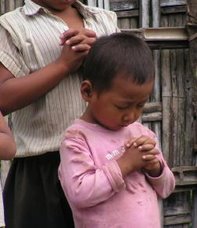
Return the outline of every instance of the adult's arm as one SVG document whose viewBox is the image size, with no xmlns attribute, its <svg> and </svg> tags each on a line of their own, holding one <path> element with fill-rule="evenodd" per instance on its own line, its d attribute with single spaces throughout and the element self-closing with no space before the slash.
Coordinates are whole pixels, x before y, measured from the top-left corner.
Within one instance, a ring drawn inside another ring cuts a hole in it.
<svg viewBox="0 0 197 228">
<path fill-rule="evenodd" d="M 45 67 L 39 70 L 29 74 L 22 77 L 15 77 L 4 65 L 0 63 L 0 109 L 4 115 L 12 112 L 16 110 L 24 107 L 30 104 L 38 99 L 48 92 L 57 85 L 60 81 L 71 73 L 79 68 L 84 58 L 87 54 L 89 50 L 92 43 L 92 33 L 84 31 L 84 35 L 78 34 L 78 32 L 74 33 L 75 40 L 69 45 L 65 44 L 62 50 L 60 57 L 55 61 L 51 63 Z M 78 47 L 79 49 L 73 50 L 72 46 Z"/>
<path fill-rule="evenodd" d="M 7 69 L 0 63 L 0 109 L 4 115 L 12 112 L 16 110 L 24 107 L 35 101 L 57 85 L 68 72 L 66 68 L 62 65 L 57 63 L 52 63 L 44 68 L 40 70 L 23 77 L 17 78 Z"/>
<path fill-rule="evenodd" d="M 0 111 L 0 160 L 5 160 L 13 158 L 16 152 L 16 145 L 12 134 L 11 131 L 8 126 L 1 113 Z"/>
</svg>

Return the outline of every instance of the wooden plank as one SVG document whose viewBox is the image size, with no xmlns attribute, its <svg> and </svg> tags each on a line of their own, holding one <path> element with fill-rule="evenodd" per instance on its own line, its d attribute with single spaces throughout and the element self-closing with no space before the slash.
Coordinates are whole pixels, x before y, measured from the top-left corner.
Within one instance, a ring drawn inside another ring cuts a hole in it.
<svg viewBox="0 0 197 228">
<path fill-rule="evenodd" d="M 139 8 L 138 1 L 139 0 L 110 0 L 110 9 L 114 11 L 120 11 L 118 10 L 122 11 L 127 10 L 137 9 Z"/>
<path fill-rule="evenodd" d="M 161 68 L 162 76 L 161 74 L 162 92 L 162 102 L 163 106 L 162 111 L 162 130 L 163 128 L 162 135 L 162 145 L 164 156 L 167 160 L 169 165 L 172 166 L 173 164 L 173 154 L 171 151 L 172 147 L 171 142 L 171 127 L 170 129 L 171 123 L 171 104 L 172 92 L 171 87 L 170 68 L 170 51 L 168 50 L 163 50 L 161 53 Z"/>
<path fill-rule="evenodd" d="M 156 28 L 160 26 L 160 8 L 159 1 L 157 0 L 152 0 L 151 4 L 152 10 L 152 27 Z"/>
<path fill-rule="evenodd" d="M 178 95 L 177 80 L 177 76 L 176 72 L 177 68 L 176 56 L 176 52 L 173 50 L 171 51 L 170 52 L 170 59 L 171 77 L 172 93 L 171 112 L 171 141 L 173 148 L 171 151 L 172 152 L 173 150 L 173 165 L 176 166 L 180 165 L 180 158 L 178 148 L 178 142 L 177 137 L 178 137 L 177 133 L 178 121 Z"/>
<path fill-rule="evenodd" d="M 193 114 L 191 111 L 187 110 L 187 114 L 189 119 L 189 121 L 187 121 L 187 134 L 190 126 L 194 128 L 192 134 L 193 132 L 194 137 L 191 142 L 191 139 L 187 139 L 187 144 L 185 145 L 190 145 L 194 147 L 194 152 L 197 151 L 196 149 L 197 141 L 197 92 L 196 88 L 197 80 L 197 54 L 196 56 L 197 48 L 197 4 L 196 0 L 187 0 L 187 16 L 188 14 L 187 21 L 187 29 L 189 36 L 190 43 L 189 44 L 190 66 L 188 66 L 189 73 L 190 71 L 191 73 L 189 78 L 189 75 L 186 81 L 187 82 L 186 86 L 188 95 L 189 102 L 193 107 Z M 197 227 L 197 191 L 196 188 L 194 192 L 193 190 L 193 215 L 192 219 L 193 223 L 193 227 Z M 197 159 L 192 163 L 197 166 Z M 190 86 L 188 82 L 192 83 L 190 84 Z"/>
<path fill-rule="evenodd" d="M 160 61 L 161 63 L 160 54 L 160 50 L 154 50 L 153 53 L 155 69 L 155 79 L 153 95 L 151 96 L 151 100 L 158 102 L 161 102 L 161 66 Z M 152 18 L 152 27 L 157 28 L 160 26 L 160 2 L 156 0 L 152 0 L 151 2 Z M 161 144 L 162 136 L 161 121 L 155 121 L 154 123 L 153 121 L 151 128 L 155 133 L 156 134 L 161 147 L 162 147 Z M 163 225 L 163 221 L 162 219 L 162 223 Z"/>
<path fill-rule="evenodd" d="M 184 50 L 180 49 L 177 49 L 175 53 L 176 63 L 175 68 L 176 66 L 176 71 L 177 85 L 176 83 L 177 89 L 177 126 L 176 131 L 177 139 L 176 137 L 177 143 L 176 141 L 177 145 L 176 149 L 177 153 L 180 158 L 180 165 L 190 165 L 191 159 L 188 159 L 188 154 L 190 158 L 191 156 L 185 150 L 185 136 L 186 138 L 185 129 L 185 123 L 186 119 L 185 117 L 186 109 L 185 104 L 186 100 L 184 79 L 185 75 L 185 63 L 184 54 L 185 54 Z"/>
<path fill-rule="evenodd" d="M 193 192 L 193 205 L 192 203 L 193 208 L 192 219 L 193 223 L 193 227 L 197 227 L 197 217 L 196 219 L 197 211 L 197 191 L 196 188 Z"/>
<path fill-rule="evenodd" d="M 167 15 L 174 14 L 182 13 L 186 14 L 187 9 L 186 5 L 182 6 L 170 7 L 161 8 L 161 14 L 169 14 Z"/>
<path fill-rule="evenodd" d="M 148 113 L 157 112 L 162 111 L 162 107 L 161 102 L 148 102 L 150 103 L 146 103 L 144 108 L 143 112 Z"/>
<path fill-rule="evenodd" d="M 128 18 L 121 18 L 123 19 L 119 19 L 118 22 L 119 27 L 123 30 L 125 29 L 132 28 L 137 28 L 139 26 L 138 21 L 136 18 L 132 18 L 128 20 Z"/>
<path fill-rule="evenodd" d="M 162 113 L 160 112 L 154 112 L 152 113 L 144 113 L 142 116 L 142 121 L 145 122 L 160 121 L 162 120 Z"/>
<path fill-rule="evenodd" d="M 130 26 L 130 21 L 126 16 L 124 19 L 123 17 L 121 21 L 119 21 L 119 23 L 120 27 L 124 29 L 125 28 L 131 27 Z"/>
<path fill-rule="evenodd" d="M 150 28 L 130 29 L 122 29 L 122 32 L 124 32 L 128 33 L 133 32 L 137 35 L 141 37 L 148 43 L 151 48 L 155 50 L 158 49 L 173 49 L 188 48 L 189 44 L 188 37 L 185 28 L 178 27 L 180 28 L 174 27 L 170 27 L 172 28 L 167 27 L 163 27 L 161 28 Z"/>
<path fill-rule="evenodd" d="M 164 221 L 165 227 L 169 228 L 170 227 L 172 228 L 177 227 L 184 228 L 182 227 L 187 227 L 188 228 L 193 226 L 190 226 L 192 221 L 192 217 L 191 198 L 191 190 L 184 192 L 177 192 L 170 195 L 167 200 L 164 201 L 164 208 L 165 206 L 164 215 Z"/>
<path fill-rule="evenodd" d="M 155 69 L 155 77 L 154 90 L 152 95 L 151 98 L 152 101 L 155 101 L 159 103 L 161 102 L 161 67 L 160 50 L 154 50 L 153 53 Z M 160 2 L 156 0 L 151 0 L 151 6 L 152 22 L 151 20 L 152 27 L 157 28 L 160 26 Z M 151 128 L 155 133 L 157 137 L 160 144 L 161 149 L 162 148 L 161 144 L 162 136 L 161 121 L 155 121 L 154 123 L 153 121 Z M 162 209 L 162 214 L 163 212 L 163 208 Z M 163 219 L 162 220 L 162 225 L 163 223 Z M 163 206 L 163 204 L 161 205 Z M 163 218 L 163 216 L 161 217 Z"/>
<path fill-rule="evenodd" d="M 138 17 L 139 15 L 139 10 L 126 10 L 122 11 L 116 11 L 117 17 L 120 18 L 118 19 L 123 18 Z"/>
<path fill-rule="evenodd" d="M 191 63 L 193 71 L 194 76 L 197 81 L 197 54 L 196 56 L 197 48 L 197 2 L 193 0 L 188 0 L 188 10 L 187 25 L 187 29 L 190 39 L 189 37 L 190 43 L 190 51 Z"/>
<path fill-rule="evenodd" d="M 1 0 L 0 3 L 0 15 L 4 14 L 6 12 L 6 8 L 5 1 L 7 0 Z"/>
<path fill-rule="evenodd" d="M 3 14 L 9 11 L 13 10 L 18 7 L 22 6 L 24 2 L 23 0 L 1 0 L 0 3 L 0 14 Z"/>
<path fill-rule="evenodd" d="M 176 184 L 177 186 L 190 185 L 196 185 L 197 187 L 197 167 L 193 166 L 180 166 L 176 167 L 173 167 L 172 170 L 174 174 L 176 180 Z"/>
<path fill-rule="evenodd" d="M 168 6 L 173 6 L 182 5 L 186 5 L 186 0 L 160 0 L 160 5 L 161 7 Z"/>
<path fill-rule="evenodd" d="M 22 0 L 17 0 L 15 6 L 15 8 L 22 6 L 24 3 L 24 1 Z"/>
<path fill-rule="evenodd" d="M 95 0 L 87 0 L 87 4 L 90 6 L 96 6 L 97 1 Z"/>
<path fill-rule="evenodd" d="M 175 225 L 190 224 L 192 219 L 191 214 L 182 214 L 184 215 L 179 215 L 167 217 L 164 218 L 164 225 L 165 225 L 169 227 L 169 225 L 174 225 L 171 227 L 177 226 Z M 187 227 L 189 228 L 189 226 L 185 226 Z M 182 225 L 181 227 L 183 227 Z"/>
<path fill-rule="evenodd" d="M 140 3 L 140 27 L 144 28 L 148 28 L 150 25 L 150 12 L 149 10 L 150 0 L 141 0 Z"/>
</svg>

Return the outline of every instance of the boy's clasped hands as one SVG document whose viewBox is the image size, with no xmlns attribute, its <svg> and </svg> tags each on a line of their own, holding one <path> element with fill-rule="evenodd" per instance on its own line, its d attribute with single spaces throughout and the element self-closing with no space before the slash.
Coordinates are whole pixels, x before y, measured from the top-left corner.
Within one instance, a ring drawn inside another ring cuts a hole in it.
<svg viewBox="0 0 197 228">
<path fill-rule="evenodd" d="M 162 171 L 162 166 L 159 160 L 157 155 L 160 153 L 155 147 L 156 146 L 156 142 L 152 139 L 150 137 L 144 136 L 140 136 L 142 137 L 132 139 L 128 141 L 125 145 L 125 152 L 119 160 L 117 161 L 119 165 L 123 175 L 124 176 L 132 172 L 141 170 L 142 171 L 153 177 L 156 177 L 160 175 Z"/>
</svg>

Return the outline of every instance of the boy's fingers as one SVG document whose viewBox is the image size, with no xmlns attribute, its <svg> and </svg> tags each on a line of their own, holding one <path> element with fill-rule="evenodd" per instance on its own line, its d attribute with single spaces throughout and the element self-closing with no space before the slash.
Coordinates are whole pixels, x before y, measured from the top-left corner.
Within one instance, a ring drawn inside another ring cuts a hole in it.
<svg viewBox="0 0 197 228">
<path fill-rule="evenodd" d="M 156 147 L 152 144 L 143 144 L 145 145 L 138 146 L 138 149 L 141 151 L 148 151 L 153 149 Z"/>
<path fill-rule="evenodd" d="M 155 155 L 149 154 L 145 155 L 142 155 L 142 159 L 145 161 L 149 161 L 155 159 Z"/>
<path fill-rule="evenodd" d="M 134 142 L 135 142 L 136 138 L 133 138 L 129 140 L 125 143 L 125 147 L 127 148 L 131 147 Z"/>
<path fill-rule="evenodd" d="M 135 148 L 136 147 L 140 146 L 144 144 L 153 144 L 155 147 L 156 143 L 153 139 L 149 138 L 151 137 L 144 136 L 140 136 L 142 137 L 137 138 L 134 143 Z"/>
<path fill-rule="evenodd" d="M 142 156 L 146 156 L 145 157 L 149 155 L 156 157 L 156 155 L 160 154 L 160 153 L 157 149 L 153 149 L 149 151 L 142 151 Z"/>
<path fill-rule="evenodd" d="M 145 136 L 141 136 L 135 140 L 134 145 L 135 146 L 137 147 L 143 144 L 147 141 L 147 137 Z"/>
</svg>

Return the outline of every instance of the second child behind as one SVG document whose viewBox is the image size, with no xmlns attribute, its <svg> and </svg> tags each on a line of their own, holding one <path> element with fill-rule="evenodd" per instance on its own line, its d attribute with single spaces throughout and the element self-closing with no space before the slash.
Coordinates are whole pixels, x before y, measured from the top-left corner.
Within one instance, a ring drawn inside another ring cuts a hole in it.
<svg viewBox="0 0 197 228">
<path fill-rule="evenodd" d="M 117 34 L 116 33 L 109 36 L 103 37 L 97 40 L 91 49 L 84 64 L 84 75 L 85 79 L 81 85 L 81 92 L 83 99 L 87 102 L 88 106 L 80 119 L 76 119 L 72 125 L 67 129 L 60 148 L 60 154 L 61 160 L 59 168 L 59 177 L 62 187 L 72 209 L 75 225 L 76 228 L 84 227 L 89 228 L 95 227 L 100 228 L 114 227 L 125 228 L 161 228 L 160 212 L 158 205 L 158 198 L 164 198 L 168 197 L 175 187 L 175 180 L 173 175 L 162 155 L 156 135 L 150 130 L 137 121 L 142 113 L 143 108 L 149 97 L 152 91 L 154 83 L 154 66 L 151 51 L 145 42 L 134 35 L 121 33 Z"/>
</svg>

